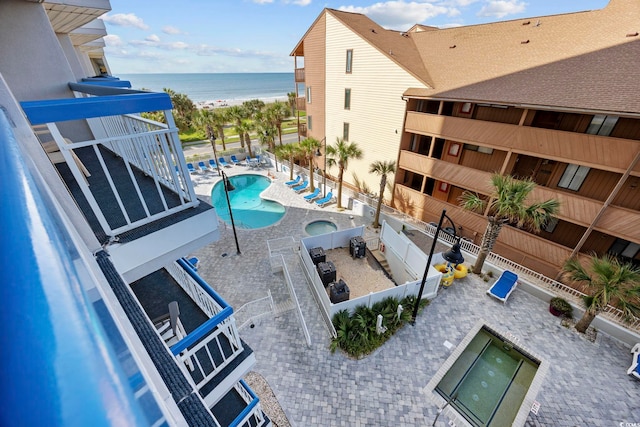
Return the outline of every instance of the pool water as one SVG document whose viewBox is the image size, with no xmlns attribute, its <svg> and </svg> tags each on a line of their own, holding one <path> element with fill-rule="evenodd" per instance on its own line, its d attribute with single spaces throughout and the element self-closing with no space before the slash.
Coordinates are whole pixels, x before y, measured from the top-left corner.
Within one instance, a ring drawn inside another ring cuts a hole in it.
<svg viewBox="0 0 640 427">
<path fill-rule="evenodd" d="M 228 178 L 235 189 L 228 192 L 236 228 L 249 229 L 263 228 L 275 224 L 285 215 L 285 208 L 282 204 L 272 201 L 263 199 L 259 196 L 271 183 L 270 179 L 260 175 L 245 174 L 232 176 Z M 222 180 L 214 185 L 211 195 L 212 203 L 221 219 L 231 225 L 230 216 Z"/>
<path fill-rule="evenodd" d="M 434 389 L 443 397 L 469 422 L 475 426 L 511 426 L 538 369 L 539 362 L 520 351 L 511 344 L 493 333 L 486 328 L 482 328 L 477 334 Z"/>
<path fill-rule="evenodd" d="M 337 231 L 337 227 L 335 223 L 327 220 L 318 220 L 311 222 L 305 226 L 305 231 L 308 235 L 313 236 L 330 233 L 336 231 Z"/>
</svg>

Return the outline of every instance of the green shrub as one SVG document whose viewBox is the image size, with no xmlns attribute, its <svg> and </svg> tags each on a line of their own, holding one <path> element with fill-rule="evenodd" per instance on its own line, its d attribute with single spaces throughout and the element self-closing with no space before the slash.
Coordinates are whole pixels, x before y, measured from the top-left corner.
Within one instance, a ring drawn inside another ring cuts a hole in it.
<svg viewBox="0 0 640 427">
<path fill-rule="evenodd" d="M 553 297 L 550 301 L 550 307 L 557 311 L 561 313 L 562 316 L 571 319 L 573 310 L 572 306 L 564 299 L 560 297 Z"/>
<path fill-rule="evenodd" d="M 342 310 L 334 315 L 332 322 L 336 330 L 337 337 L 330 342 L 330 349 L 333 353 L 339 348 L 352 357 L 360 358 L 369 354 L 385 343 L 398 329 L 411 320 L 415 300 L 414 296 L 404 298 L 401 302 L 391 297 L 376 303 L 370 308 L 365 306 L 357 306 L 352 316 L 349 315 L 348 311 Z M 380 313 L 383 317 L 383 326 L 388 329 L 382 334 L 377 334 L 376 329 L 377 317 Z M 397 312 L 399 303 L 403 305 L 403 311 L 398 319 Z M 428 300 L 422 299 L 420 307 L 428 305 Z"/>
</svg>

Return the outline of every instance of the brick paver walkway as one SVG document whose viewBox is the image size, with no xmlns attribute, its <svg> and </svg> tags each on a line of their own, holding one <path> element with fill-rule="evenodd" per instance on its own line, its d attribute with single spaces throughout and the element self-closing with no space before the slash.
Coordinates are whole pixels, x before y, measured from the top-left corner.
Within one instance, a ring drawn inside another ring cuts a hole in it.
<svg viewBox="0 0 640 427">
<path fill-rule="evenodd" d="M 517 288 L 505 305 L 485 295 L 488 284 L 470 277 L 443 289 L 418 318 L 415 326 L 406 326 L 373 354 L 361 360 L 351 360 L 342 353 L 329 351 L 329 334 L 295 257 L 289 257 L 289 265 L 306 323 L 310 330 L 312 345 L 308 348 L 294 310 L 256 322 L 255 327 L 243 329 L 241 336 L 255 351 L 257 363 L 254 369 L 267 379 L 293 426 L 431 426 L 437 414 L 437 408 L 422 390 L 453 350 L 444 345 L 445 341 L 457 344 L 478 320 L 484 320 L 506 334 L 512 334 L 522 344 L 550 362 L 551 366 L 536 400 L 541 404 L 537 414 L 531 413 L 527 421 L 528 426 L 618 426 L 622 423 L 640 423 L 640 382 L 625 374 L 631 360 L 628 347 L 600 333 L 594 344 L 561 325 L 558 318 L 549 315 L 546 304 Z M 266 296 L 269 289 L 277 302 L 288 298 L 282 275 L 271 273 L 266 240 L 290 236 L 298 240 L 304 236 L 303 226 L 314 219 L 332 219 L 341 229 L 370 223 L 371 219 L 353 216 L 349 211 L 337 212 L 335 204 L 322 209 L 308 203 L 284 185 L 289 175 L 278 173 L 278 178 L 264 195 L 287 206 L 286 216 L 277 224 L 263 229 L 237 231 L 242 255 L 237 257 L 231 227 L 221 224 L 221 240 L 192 254 L 200 258 L 199 272 L 236 310 L 247 302 Z M 194 178 L 199 196 L 208 201 L 211 186 L 220 179 L 212 174 Z M 229 175 L 249 172 L 243 166 L 226 169 Z M 440 416 L 436 425 L 447 426 L 449 421 Z"/>
</svg>

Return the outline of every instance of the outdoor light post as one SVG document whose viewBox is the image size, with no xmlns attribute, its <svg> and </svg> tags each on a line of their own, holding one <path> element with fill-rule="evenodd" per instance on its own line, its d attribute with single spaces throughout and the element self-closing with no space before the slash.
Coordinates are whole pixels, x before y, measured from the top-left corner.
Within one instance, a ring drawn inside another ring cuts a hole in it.
<svg viewBox="0 0 640 427">
<path fill-rule="evenodd" d="M 459 237 L 457 236 L 455 224 L 453 222 L 446 214 L 446 210 L 443 210 L 433 238 L 432 244 L 428 258 L 418 295 L 414 307 L 411 323 L 415 325 L 417 315 L 425 284 L 439 234 L 441 230 L 443 222 L 445 218 L 453 225 L 453 236 L 457 239 L 451 249 L 443 254 L 443 258 L 447 261 L 456 265 L 465 261 L 460 251 Z"/>
<path fill-rule="evenodd" d="M 324 157 L 323 179 L 323 197 L 326 197 L 326 164 L 327 166 L 326 157 L 326 137 L 324 137 L 321 142 L 323 143 Z M 322 155 L 319 148 L 318 148 L 315 154 L 318 157 Z"/>
<path fill-rule="evenodd" d="M 237 254 L 240 255 L 241 253 L 239 246 L 234 220 L 231 207 L 229 196 L 228 192 L 236 189 L 228 179 L 227 175 L 222 171 L 220 171 L 223 181 L 223 185 L 225 193 L 227 203 L 229 210 L 231 222 L 237 250 Z"/>
</svg>

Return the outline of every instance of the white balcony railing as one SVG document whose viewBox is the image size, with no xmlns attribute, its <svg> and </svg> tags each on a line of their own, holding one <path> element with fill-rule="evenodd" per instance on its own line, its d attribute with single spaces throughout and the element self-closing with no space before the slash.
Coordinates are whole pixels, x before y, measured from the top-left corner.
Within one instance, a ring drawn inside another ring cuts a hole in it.
<svg viewBox="0 0 640 427">
<path fill-rule="evenodd" d="M 241 426 L 261 426 L 265 424 L 265 418 L 259 402 L 259 398 L 255 395 L 244 381 L 241 380 L 233 386 L 241 397 L 247 404 L 247 406 L 230 425 L 230 427 Z"/>
<path fill-rule="evenodd" d="M 166 267 L 166 269 L 183 289 L 210 319 L 207 321 L 176 344 L 171 347 L 172 353 L 189 366 L 193 365 L 194 378 L 198 391 L 205 385 L 232 361 L 244 351 L 238 332 L 233 314 L 233 309 L 213 291 L 207 283 L 199 277 L 195 271 L 184 260 L 180 260 Z"/>
<path fill-rule="evenodd" d="M 149 93 L 91 84 L 69 84 L 80 97 L 73 99 L 26 101 L 21 104 L 32 125 L 41 128 L 36 133 L 52 161 L 66 163 L 105 234 L 111 237 L 189 208 L 199 204 L 187 170 L 181 145 L 171 111 L 171 101 L 167 94 Z M 62 136 L 58 126 L 62 122 L 73 122 L 76 129 L 83 121 L 89 125 L 94 139 L 74 142 Z M 163 111 L 167 125 L 142 118 L 137 114 L 146 111 Z M 140 186 L 147 179 L 152 180 L 155 191 L 149 189 L 147 180 L 144 192 Z M 91 158 L 91 168 L 84 167 L 83 156 Z M 109 213 L 102 209 L 100 203 L 109 205 Z M 121 162 L 109 157 L 114 152 Z M 128 212 L 134 207 L 135 214 Z M 103 180 L 91 176 L 95 174 Z"/>
</svg>

